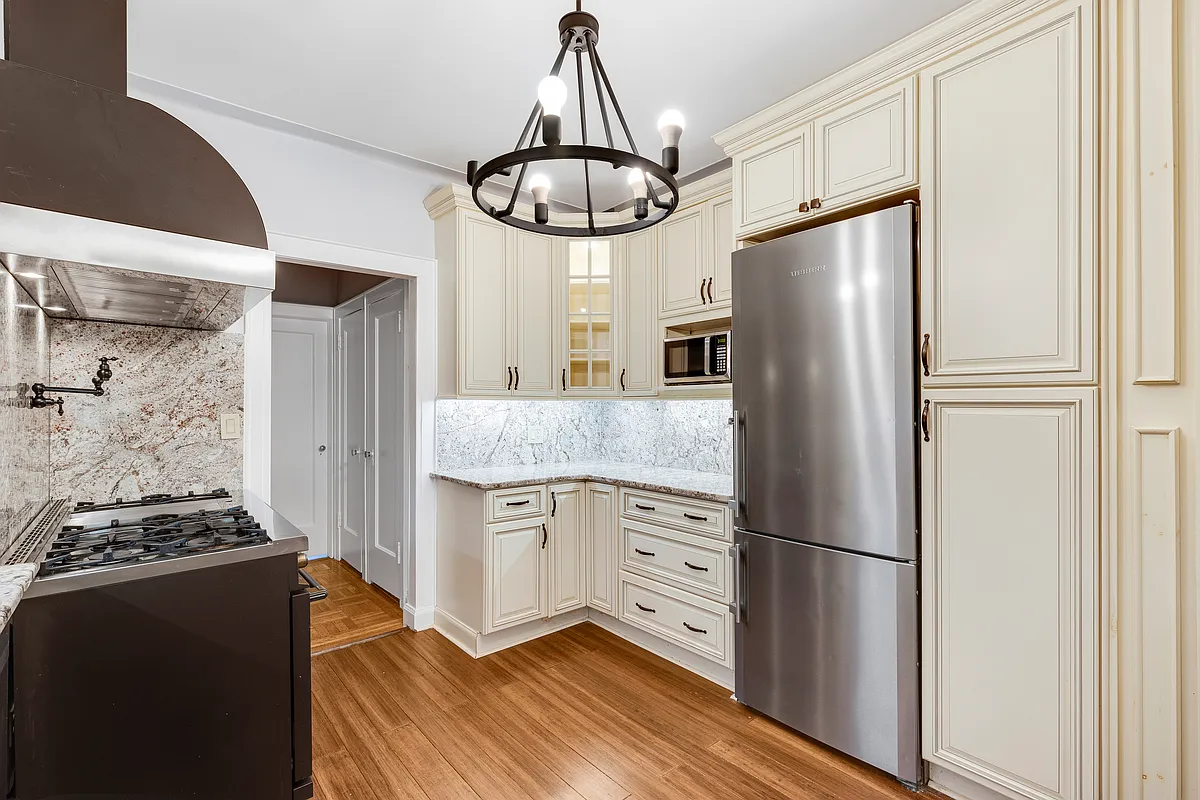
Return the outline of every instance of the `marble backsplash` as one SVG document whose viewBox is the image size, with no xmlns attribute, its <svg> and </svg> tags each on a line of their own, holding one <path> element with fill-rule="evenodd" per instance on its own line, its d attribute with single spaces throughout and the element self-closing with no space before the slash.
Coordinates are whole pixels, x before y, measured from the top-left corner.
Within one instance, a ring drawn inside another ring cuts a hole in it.
<svg viewBox="0 0 1200 800">
<path fill-rule="evenodd" d="M 437 403 L 437 460 L 440 469 L 452 469 L 549 463 L 608 461 L 732 474 L 732 430 L 728 422 L 733 410 L 731 400 L 561 401 L 511 401 L 441 400 Z"/>
<path fill-rule="evenodd" d="M 53 494 L 97 501 L 118 497 L 131 498 L 154 492 L 179 492 L 224 487 L 240 499 L 242 483 L 242 439 L 220 439 L 220 414 L 243 412 L 243 339 L 241 334 L 76 321 L 54 321 L 50 334 L 50 382 L 64 386 L 89 386 L 100 356 L 118 356 L 105 396 L 67 395 L 64 417 L 51 416 L 50 455 Z"/>
<path fill-rule="evenodd" d="M 7 271 L 0 269 L 0 384 L 4 392 L 4 401 L 0 408 L 0 552 L 6 550 L 16 536 L 49 499 L 50 481 L 48 455 L 48 438 L 51 410 L 28 408 L 29 384 L 46 381 L 49 374 L 49 340 L 47 320 L 30 298 Z"/>
</svg>

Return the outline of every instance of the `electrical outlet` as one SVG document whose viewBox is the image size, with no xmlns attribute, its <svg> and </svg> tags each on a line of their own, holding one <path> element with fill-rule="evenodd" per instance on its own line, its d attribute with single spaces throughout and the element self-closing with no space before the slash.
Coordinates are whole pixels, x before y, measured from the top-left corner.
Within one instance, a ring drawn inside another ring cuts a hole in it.
<svg viewBox="0 0 1200 800">
<path fill-rule="evenodd" d="M 545 441 L 545 437 L 544 428 L 540 426 L 527 426 L 527 442 L 530 444 L 543 444 Z"/>
<path fill-rule="evenodd" d="M 220 416 L 220 423 L 221 439 L 226 440 L 239 439 L 242 435 L 242 419 L 240 414 L 234 413 L 222 413 Z"/>
</svg>

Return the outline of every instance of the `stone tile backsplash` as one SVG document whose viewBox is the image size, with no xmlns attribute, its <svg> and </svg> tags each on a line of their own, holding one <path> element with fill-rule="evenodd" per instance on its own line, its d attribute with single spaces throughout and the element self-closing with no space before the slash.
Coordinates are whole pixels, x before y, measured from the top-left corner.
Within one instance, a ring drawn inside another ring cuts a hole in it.
<svg viewBox="0 0 1200 800">
<path fill-rule="evenodd" d="M 440 400 L 437 404 L 437 455 L 439 468 L 449 469 L 570 462 L 609 461 L 732 474 L 732 430 L 728 423 L 732 410 L 731 399 L 710 400 L 662 400 L 526 401 Z"/>
<path fill-rule="evenodd" d="M 50 451 L 53 494 L 96 501 L 161 492 L 173 492 L 224 487 L 240 500 L 242 483 L 242 439 L 220 439 L 220 414 L 243 412 L 243 338 L 241 334 L 79 321 L 54 321 L 51 331 L 50 364 L 54 384 L 89 386 L 100 356 L 118 356 L 104 396 L 68 395 L 64 417 L 52 416 Z"/>
<path fill-rule="evenodd" d="M 6 550 L 16 536 L 45 504 L 49 497 L 48 435 L 52 409 L 29 409 L 30 385 L 37 382 L 47 382 L 49 374 L 49 337 L 47 320 L 12 276 L 0 267 L 0 384 L 4 393 L 4 401 L 0 406 L 0 552 Z"/>
</svg>

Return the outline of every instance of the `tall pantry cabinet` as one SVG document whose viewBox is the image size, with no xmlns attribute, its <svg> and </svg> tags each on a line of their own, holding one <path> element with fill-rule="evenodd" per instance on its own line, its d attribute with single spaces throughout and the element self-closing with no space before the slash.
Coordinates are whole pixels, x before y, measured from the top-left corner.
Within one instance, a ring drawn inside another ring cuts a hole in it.
<svg viewBox="0 0 1200 800">
<path fill-rule="evenodd" d="M 935 784 L 967 799 L 1093 800 L 1099 796 L 1099 454 L 1100 104 L 1098 0 L 1006 3 L 978 0 L 964 11 L 714 137 L 733 159 L 736 236 L 748 246 L 815 222 L 835 207 L 919 196 L 919 326 L 913 345 L 919 352 L 922 576 L 922 751 Z"/>
</svg>

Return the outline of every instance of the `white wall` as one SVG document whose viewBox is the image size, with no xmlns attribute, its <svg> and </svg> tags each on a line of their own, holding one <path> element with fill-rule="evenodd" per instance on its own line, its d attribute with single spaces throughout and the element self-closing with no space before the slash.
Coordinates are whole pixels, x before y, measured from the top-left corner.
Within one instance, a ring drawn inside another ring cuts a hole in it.
<svg viewBox="0 0 1200 800">
<path fill-rule="evenodd" d="M 249 188 L 259 206 L 268 232 L 427 258 L 434 256 L 433 225 L 421 202 L 434 189 L 462 176 L 447 170 L 316 131 L 133 75 L 129 79 L 129 95 L 160 107 L 197 131 L 230 162 Z"/>
</svg>

